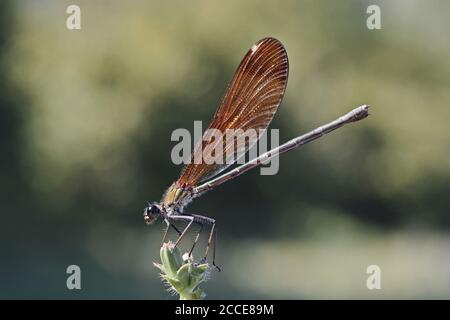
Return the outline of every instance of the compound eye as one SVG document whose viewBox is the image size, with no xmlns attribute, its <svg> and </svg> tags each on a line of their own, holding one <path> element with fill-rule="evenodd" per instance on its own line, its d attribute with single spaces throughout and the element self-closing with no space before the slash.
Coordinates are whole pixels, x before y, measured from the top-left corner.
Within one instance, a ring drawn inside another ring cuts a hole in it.
<svg viewBox="0 0 450 320">
<path fill-rule="evenodd" d="M 154 205 L 153 205 L 149 207 L 148 207 L 147 211 L 152 214 L 158 214 L 160 211 L 158 207 Z"/>
</svg>

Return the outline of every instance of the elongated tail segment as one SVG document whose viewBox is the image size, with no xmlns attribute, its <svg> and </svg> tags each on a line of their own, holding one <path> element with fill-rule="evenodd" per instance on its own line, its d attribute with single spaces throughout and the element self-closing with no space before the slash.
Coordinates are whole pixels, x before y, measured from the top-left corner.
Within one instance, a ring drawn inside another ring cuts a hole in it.
<svg viewBox="0 0 450 320">
<path fill-rule="evenodd" d="M 369 105 L 363 105 L 354 109 L 343 116 L 327 124 L 321 126 L 305 134 L 288 141 L 282 145 L 269 151 L 230 171 L 201 185 L 194 188 L 193 193 L 194 197 L 198 196 L 201 194 L 218 186 L 225 182 L 230 180 L 253 168 L 265 163 L 274 157 L 308 143 L 317 139 L 324 135 L 349 123 L 358 121 L 366 118 L 369 114 Z"/>
</svg>

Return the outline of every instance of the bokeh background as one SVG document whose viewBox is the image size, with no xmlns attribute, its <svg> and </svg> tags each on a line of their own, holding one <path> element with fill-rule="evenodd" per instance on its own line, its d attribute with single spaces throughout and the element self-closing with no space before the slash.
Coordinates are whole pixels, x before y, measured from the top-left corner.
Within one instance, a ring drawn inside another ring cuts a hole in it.
<svg viewBox="0 0 450 320">
<path fill-rule="evenodd" d="M 290 60 L 290 74 L 285 98 L 271 127 L 280 129 L 281 141 L 294 137 L 365 103 L 372 105 L 370 118 L 281 157 L 279 174 L 262 177 L 256 169 L 194 201 L 189 210 L 214 217 L 220 223 L 217 260 L 224 272 L 214 273 L 205 288 L 209 298 L 280 298 L 297 299 L 320 298 L 450 298 L 450 37 L 450 3 L 446 1 L 210 1 L 19 1 L 0 1 L 0 284 L 0 298 L 105 298 L 174 299 L 165 291 L 152 262 L 158 260 L 162 225 L 146 227 L 141 214 L 147 201 L 158 201 L 164 191 L 178 175 L 182 167 L 170 163 L 171 133 L 175 128 L 193 128 L 193 120 L 209 121 L 241 58 L 254 42 L 266 36 L 276 37 L 286 45 Z M 66 7 L 72 3 L 81 6 L 81 31 L 66 30 Z M 382 30 L 366 29 L 366 7 L 372 3 L 381 6 Z M 81 291 L 66 289 L 66 268 L 73 263 L 82 269 Z M 366 268 L 374 263 L 382 269 L 381 290 L 366 289 Z"/>
</svg>

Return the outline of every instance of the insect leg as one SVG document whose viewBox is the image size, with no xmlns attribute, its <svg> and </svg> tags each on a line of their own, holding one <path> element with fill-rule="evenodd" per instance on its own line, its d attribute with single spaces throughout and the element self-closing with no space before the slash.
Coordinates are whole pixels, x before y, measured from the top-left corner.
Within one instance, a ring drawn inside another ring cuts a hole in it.
<svg viewBox="0 0 450 320">
<path fill-rule="evenodd" d="M 170 222 L 165 229 L 165 231 L 162 239 L 161 246 L 165 243 L 165 240 L 168 233 L 168 231 L 170 227 Z"/>
<path fill-rule="evenodd" d="M 217 239 L 217 227 L 214 234 L 213 252 L 213 259 L 212 263 L 215 268 L 220 272 L 221 270 L 221 268 L 216 265 L 215 262 L 216 245 Z"/>
<path fill-rule="evenodd" d="M 168 220 L 170 219 L 166 219 L 165 221 L 167 225 L 166 230 L 165 228 L 164 234 L 161 245 L 164 243 L 168 233 L 170 227 L 171 227 L 178 233 L 179 237 L 181 234 L 180 230 L 172 223 Z"/>
<path fill-rule="evenodd" d="M 205 251 L 204 255 L 204 259 L 206 260 L 208 253 L 210 245 L 211 245 L 212 237 L 214 233 L 215 225 L 215 221 L 212 225 L 209 236 L 207 245 Z"/>
<path fill-rule="evenodd" d="M 187 231 L 194 221 L 194 217 L 188 216 L 182 216 L 183 219 L 188 220 L 189 220 L 189 222 L 183 231 L 179 236 L 179 237 L 175 243 L 175 245 L 176 247 L 186 233 Z M 173 216 L 172 218 L 176 219 L 181 216 Z"/>
<path fill-rule="evenodd" d="M 201 223 L 197 223 L 200 224 L 200 228 L 198 232 L 197 233 L 196 237 L 192 246 L 189 252 L 189 255 L 190 257 L 199 239 L 199 237 L 201 233 L 203 228 L 203 224 Z"/>
</svg>

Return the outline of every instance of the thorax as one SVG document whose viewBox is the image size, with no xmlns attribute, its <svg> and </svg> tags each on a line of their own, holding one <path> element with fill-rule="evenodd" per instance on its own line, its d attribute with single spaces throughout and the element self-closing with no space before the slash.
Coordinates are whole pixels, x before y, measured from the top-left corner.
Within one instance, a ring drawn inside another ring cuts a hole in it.
<svg viewBox="0 0 450 320">
<path fill-rule="evenodd" d="M 161 201 L 161 204 L 164 208 L 169 216 L 173 214 L 182 213 L 184 208 L 188 203 L 192 201 L 193 197 L 193 192 L 192 187 L 187 186 L 179 183 L 177 181 L 172 184 L 164 194 Z"/>
</svg>

